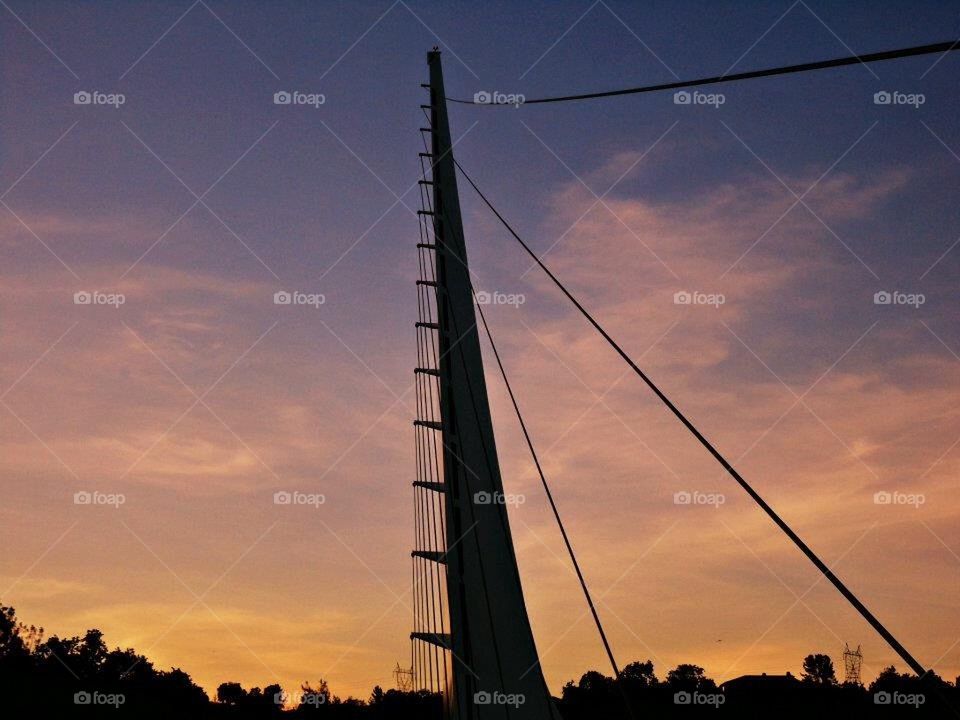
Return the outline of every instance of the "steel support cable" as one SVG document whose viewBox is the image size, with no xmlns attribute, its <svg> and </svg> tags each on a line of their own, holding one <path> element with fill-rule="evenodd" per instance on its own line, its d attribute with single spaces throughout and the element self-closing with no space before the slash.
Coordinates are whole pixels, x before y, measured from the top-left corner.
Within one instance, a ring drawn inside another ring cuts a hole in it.
<svg viewBox="0 0 960 720">
<path fill-rule="evenodd" d="M 663 403 L 681 422 L 774 522 L 911 668 L 919 676 L 927 675 L 927 671 L 846 586 L 746 481 L 741 475 L 644 372 L 571 293 L 520 237 L 481 191 L 459 163 L 454 159 L 456 166 L 481 199 L 519 244 L 594 328 Z"/>
<path fill-rule="evenodd" d="M 421 245 L 417 248 L 421 280 L 436 282 L 435 268 L 429 258 L 430 252 L 429 243 L 437 243 L 430 233 L 431 225 L 426 219 L 433 211 L 430 193 L 425 191 L 428 185 L 424 158 L 422 154 L 420 158 L 422 183 L 420 187 L 421 210 L 428 211 L 419 216 L 419 225 Z M 428 549 L 439 553 L 446 552 L 445 543 L 437 538 L 438 526 L 440 538 L 446 540 L 446 521 L 441 494 L 433 490 L 422 489 L 422 494 L 429 499 L 432 535 L 432 543 Z M 448 610 L 445 595 L 441 586 L 441 579 L 446 580 L 443 565 L 433 561 L 427 561 L 432 569 L 436 582 L 434 601 L 433 625 L 428 629 L 431 634 L 444 636 L 446 632 L 446 614 Z M 439 368 L 439 351 L 432 327 L 421 327 L 418 331 L 418 367 Z M 431 375 L 418 375 L 418 387 L 424 391 L 424 407 L 430 410 L 424 417 L 431 421 L 437 421 L 439 394 L 435 396 L 436 382 Z M 440 483 L 442 475 L 439 464 L 439 454 L 438 433 L 430 431 L 427 436 L 429 448 L 429 474 L 420 479 Z M 436 299 L 428 287 L 424 286 L 418 294 L 420 309 L 418 320 L 429 325 L 434 324 L 434 306 Z M 449 690 L 447 683 L 449 675 L 447 650 L 431 646 L 435 654 L 442 661 L 438 670 L 438 690 L 445 693 Z M 430 152 L 421 132 L 425 152 Z M 431 183 L 433 167 L 431 162 Z"/>
<path fill-rule="evenodd" d="M 834 59 L 710 77 L 608 91 L 531 99 L 525 99 L 521 104 L 525 105 L 583 100 L 676 89 L 802 72 L 895 59 L 952 51 L 960 49 L 960 40 L 957 40 L 860 55 L 854 55 Z M 478 103 L 474 101 L 451 98 L 445 98 L 450 102 L 498 107 L 514 107 L 506 104 Z"/>
<path fill-rule="evenodd" d="M 488 339 L 514 410 L 552 511 L 591 613 L 613 670 L 616 677 L 620 678 L 620 671 L 583 575 L 543 470 L 514 393 L 481 306 L 477 303 L 477 307 L 485 333 Z"/>
<path fill-rule="evenodd" d="M 433 551 L 435 543 L 436 523 L 433 512 L 433 498 L 428 495 L 428 491 L 416 487 L 415 492 L 423 504 L 422 512 L 424 517 L 422 535 L 416 549 L 422 551 Z M 435 597 L 439 583 L 435 588 L 436 570 L 429 561 L 422 561 L 422 565 L 429 575 L 424 591 L 427 598 L 427 613 L 426 632 L 436 632 L 436 616 Z M 415 379 L 417 384 L 417 417 L 424 420 L 433 420 L 433 409 L 419 376 Z M 432 474 L 426 462 L 421 466 L 417 479 L 427 481 L 432 480 Z M 418 366 L 422 366 L 424 351 L 421 330 L 417 329 L 418 353 Z M 433 688 L 433 672 L 437 663 L 435 647 L 427 648 L 432 659 L 431 673 L 431 691 Z M 421 296 L 419 300 L 421 307 L 418 318 L 421 322 L 425 318 L 422 309 L 423 300 Z M 429 460 L 430 455 L 429 450 L 425 456 L 425 460 Z M 425 432 L 423 428 L 417 428 L 421 435 Z M 423 295 L 422 291 L 418 289 L 418 297 Z M 423 273 L 421 268 L 421 279 L 423 279 Z"/>
<path fill-rule="evenodd" d="M 422 509 L 423 499 L 419 488 L 414 488 L 414 495 L 416 504 L 415 515 L 415 526 L 416 530 L 414 546 L 415 550 L 423 547 L 423 514 Z M 418 480 L 423 474 L 423 460 L 424 456 L 420 447 L 423 442 L 422 431 L 421 427 L 415 427 L 415 433 L 418 443 L 417 474 Z M 416 600 L 417 600 L 416 608 L 420 611 L 420 606 L 426 604 L 426 591 L 422 584 L 422 574 L 418 573 L 421 579 L 417 586 Z M 416 391 L 417 417 L 422 416 L 422 393 L 419 384 Z M 419 620 L 414 623 L 417 631 L 424 631 L 425 613 L 421 611 Z M 421 564 L 419 558 L 414 555 L 413 560 L 414 567 L 418 569 Z M 418 366 L 420 362 L 421 352 L 419 338 L 417 340 Z M 418 287 L 418 316 L 422 313 L 420 309 L 422 302 Z M 421 663 L 421 677 L 426 665 Z M 421 654 L 425 652 L 426 648 L 420 647 Z"/>
<path fill-rule="evenodd" d="M 437 551 L 437 524 L 435 492 L 419 487 L 418 491 L 425 505 L 425 536 L 418 550 Z M 438 632 L 438 599 L 441 591 L 439 566 L 435 561 L 423 559 L 422 563 L 429 574 L 428 588 L 429 598 L 428 632 L 435 634 Z M 435 421 L 435 411 L 432 400 L 425 393 L 422 399 L 422 418 L 431 421 Z M 434 644 L 429 648 L 433 663 L 432 671 L 436 672 L 438 689 L 441 681 L 439 650 Z M 421 479 L 434 482 L 436 479 L 431 468 Z M 429 454 L 431 465 L 435 463 L 435 447 Z M 420 380 L 422 385 L 430 381 L 426 378 Z M 434 433 L 421 428 L 421 433 Z M 425 392 L 422 387 L 420 392 Z"/>
<path fill-rule="evenodd" d="M 432 577 L 437 583 L 430 593 L 435 604 L 433 611 L 433 622 L 429 632 L 442 636 L 445 632 L 445 606 L 441 580 L 445 580 L 443 569 L 439 563 L 431 561 Z M 445 520 L 439 495 L 436 491 L 423 489 L 422 493 L 429 498 L 429 510 L 432 540 L 429 549 L 439 553 L 445 551 L 438 537 L 438 525 L 441 537 L 445 540 Z M 423 349 L 423 358 L 419 364 L 420 367 L 439 367 L 438 351 L 433 333 L 428 327 L 421 327 L 418 331 L 418 341 Z M 425 419 L 438 421 L 438 398 L 434 398 L 434 382 L 431 376 L 422 375 L 417 379 L 426 389 L 424 400 L 425 407 L 430 407 Z M 435 432 L 430 432 L 431 447 L 429 476 L 422 479 L 440 483 L 439 451 Z M 440 659 L 437 664 L 438 688 L 442 692 L 446 692 L 447 668 L 447 651 L 433 646 L 434 657 Z M 418 248 L 418 258 L 421 280 L 436 281 L 434 267 L 424 257 L 429 251 L 424 248 Z M 429 299 L 430 291 L 425 287 L 420 295 L 423 299 L 419 321 L 433 323 L 433 308 Z M 419 223 L 422 245 L 430 240 L 426 215 L 421 215 Z M 424 192 L 425 185 L 420 185 L 421 210 L 432 211 L 429 193 Z M 421 179 L 426 179 L 421 157 Z M 430 364 L 425 363 L 428 354 L 431 360 Z"/>
<path fill-rule="evenodd" d="M 417 596 L 423 598 L 424 610 L 420 631 L 436 634 L 438 625 L 438 612 L 440 593 L 440 578 L 436 563 L 422 558 L 414 558 L 414 564 L 423 568 L 423 581 Z M 416 540 L 416 550 L 437 550 L 437 521 L 435 501 L 432 492 L 421 488 L 415 488 L 415 496 L 418 500 L 420 518 L 419 523 L 419 536 Z M 433 469 L 435 465 L 435 448 L 431 450 L 429 437 L 423 428 L 417 427 L 417 434 L 424 448 L 419 452 L 417 474 L 417 480 L 429 481 L 434 480 Z M 428 658 L 427 666 L 430 690 L 439 689 L 446 674 L 440 667 L 441 661 L 437 648 L 419 642 Z M 424 380 L 418 375 L 416 379 L 417 393 L 417 417 L 427 420 L 434 420 L 434 410 L 431 391 L 424 387 Z M 427 343 L 418 328 L 417 333 L 417 367 L 427 367 L 426 358 L 428 352 Z M 424 297 L 424 290 L 418 286 L 418 321 L 426 321 L 430 314 L 429 300 Z M 424 267 L 422 252 L 418 251 L 421 281 L 428 279 Z M 425 241 L 423 224 L 419 222 L 421 244 Z M 421 207 L 424 199 L 421 193 Z"/>
<path fill-rule="evenodd" d="M 421 210 L 428 211 L 419 218 L 421 245 L 418 250 L 421 280 L 436 282 L 435 269 L 427 256 L 430 252 L 429 243 L 436 243 L 436 239 L 431 237 L 430 225 L 425 218 L 433 212 L 430 193 L 425 191 L 428 185 L 424 156 L 420 155 L 420 162 L 422 183 L 420 187 Z M 434 334 L 429 327 L 423 327 L 423 334 L 419 336 L 418 355 L 422 346 L 423 355 L 417 366 L 431 368 L 439 368 L 439 352 Z M 437 491 L 425 491 L 430 498 L 434 516 L 433 530 L 434 536 L 432 550 L 445 553 L 445 542 L 442 547 L 436 536 L 438 521 L 441 538 L 446 539 L 446 518 L 442 509 L 443 503 Z M 443 636 L 446 631 L 446 614 L 448 610 L 445 596 L 440 587 L 441 565 L 433 563 L 438 580 L 436 597 L 439 610 L 439 630 L 435 619 L 431 632 Z M 435 416 L 440 396 L 434 397 L 435 383 L 431 376 L 420 376 L 417 381 L 427 388 L 425 401 L 430 408 L 429 420 L 438 420 Z M 430 477 L 424 478 L 430 481 L 441 482 L 437 433 L 429 434 L 431 447 Z M 435 323 L 433 306 L 428 297 L 432 294 L 425 288 L 418 296 L 422 302 L 419 320 L 431 324 Z M 447 682 L 449 669 L 447 651 L 442 649 L 439 654 L 442 659 L 442 677 L 439 686 L 443 692 L 448 691 Z M 421 127 L 421 136 L 426 154 L 430 152 L 425 139 Z M 431 183 L 433 167 L 431 162 Z M 426 362 L 428 356 L 431 362 Z"/>
</svg>

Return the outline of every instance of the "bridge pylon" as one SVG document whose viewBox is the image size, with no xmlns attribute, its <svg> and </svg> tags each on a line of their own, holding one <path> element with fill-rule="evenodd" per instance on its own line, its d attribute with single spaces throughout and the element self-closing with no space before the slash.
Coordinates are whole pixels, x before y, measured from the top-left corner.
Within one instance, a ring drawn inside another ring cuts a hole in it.
<svg viewBox="0 0 960 720">
<path fill-rule="evenodd" d="M 465 243 L 439 50 L 429 52 L 429 103 L 422 105 L 429 126 L 423 129 L 426 150 L 421 155 L 421 238 L 418 248 L 421 276 L 417 283 L 419 316 L 416 330 L 418 338 L 416 443 L 418 472 L 414 485 L 417 526 L 413 556 L 416 596 L 412 654 L 419 685 L 443 693 L 445 718 L 456 720 L 560 720 L 544 678 L 528 616 L 514 550 L 490 412 Z"/>
</svg>

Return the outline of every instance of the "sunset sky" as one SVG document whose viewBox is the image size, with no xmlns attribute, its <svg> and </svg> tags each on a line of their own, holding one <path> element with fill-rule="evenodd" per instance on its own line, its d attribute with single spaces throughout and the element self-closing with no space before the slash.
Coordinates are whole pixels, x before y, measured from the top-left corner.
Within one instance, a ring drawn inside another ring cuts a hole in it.
<svg viewBox="0 0 960 720">
<path fill-rule="evenodd" d="M 0 1 L 0 480 L 0 602 L 49 633 L 71 636 L 97 626 L 110 646 L 132 646 L 162 668 L 181 667 L 211 694 L 222 681 L 291 687 L 322 677 L 342 696 L 393 685 L 392 668 L 409 661 L 413 519 L 417 192 L 427 50 L 440 45 L 449 95 L 468 99 L 481 90 L 537 96 L 614 89 L 951 40 L 960 35 L 957 5 L 945 2 L 620 3 L 231 2 L 80 3 Z M 450 117 L 457 158 L 511 223 L 685 413 L 922 663 L 950 680 L 960 674 L 960 296 L 960 52 L 711 87 L 723 105 L 676 105 L 671 92 L 518 109 L 452 105 Z M 842 645 L 862 645 L 867 680 L 890 663 L 904 664 L 599 338 L 461 182 L 466 239 L 479 290 L 523 295 L 523 305 L 490 306 L 489 320 L 619 662 L 651 658 L 660 677 L 681 662 L 698 662 L 717 682 L 751 672 L 799 672 L 804 654 L 826 651 L 842 671 Z M 551 691 L 589 669 L 610 670 L 498 375 L 487 376 L 506 490 L 524 496 L 509 512 L 531 621 Z M 324 494 L 319 507 L 273 504 L 278 490 Z M 320 307 L 274 305 L 276 291 L 323 294 Z M 324 94 L 323 105 L 275 105 L 277 91 Z M 719 507 L 675 504 L 677 492 L 722 493 Z M 74 304 L 75 292 L 122 293 L 123 305 Z M 78 491 L 123 495 L 121 506 L 75 504 Z M 122 106 L 73 103 L 77 92 L 123 94 Z M 720 306 L 675 304 L 678 291 L 724 296 Z M 874 104 L 881 91 L 923 95 L 922 104 Z M 914 304 L 875 305 L 878 291 L 923 297 Z"/>
</svg>

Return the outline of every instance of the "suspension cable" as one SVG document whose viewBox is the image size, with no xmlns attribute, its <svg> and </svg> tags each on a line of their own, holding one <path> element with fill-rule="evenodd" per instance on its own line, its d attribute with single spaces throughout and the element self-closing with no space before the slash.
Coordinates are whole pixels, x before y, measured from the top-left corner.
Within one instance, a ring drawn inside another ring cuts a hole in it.
<svg viewBox="0 0 960 720">
<path fill-rule="evenodd" d="M 500 356 L 481 307 L 478 302 L 477 306 L 485 333 L 492 349 L 503 380 L 540 479 L 578 579 L 616 678 L 620 679 L 620 671 L 578 562 L 540 462 Z"/>
<path fill-rule="evenodd" d="M 854 55 L 827 60 L 731 74 L 725 74 L 711 77 L 615 90 L 532 99 L 525 99 L 521 105 L 563 102 L 601 98 L 705 85 L 794 73 L 895 59 L 952 51 L 960 49 L 960 40 L 957 40 L 860 55 Z M 445 98 L 451 102 L 474 105 L 488 105 L 496 107 L 509 106 L 498 103 L 483 103 L 472 100 Z"/>
<path fill-rule="evenodd" d="M 774 522 L 898 654 L 918 676 L 923 676 L 928 672 L 886 628 L 745 480 L 731 464 L 709 441 L 644 372 L 571 293 L 521 238 L 477 186 L 458 161 L 454 160 L 455 165 L 481 199 L 518 243 L 604 339 L 655 394 Z"/>
</svg>

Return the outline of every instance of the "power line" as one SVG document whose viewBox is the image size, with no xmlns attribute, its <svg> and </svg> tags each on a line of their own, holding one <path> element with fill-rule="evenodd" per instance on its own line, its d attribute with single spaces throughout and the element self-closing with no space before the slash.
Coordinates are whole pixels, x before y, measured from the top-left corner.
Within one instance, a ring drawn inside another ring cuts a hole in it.
<svg viewBox="0 0 960 720">
<path fill-rule="evenodd" d="M 957 40 L 861 55 L 855 55 L 834 59 L 732 74 L 726 74 L 698 79 L 607 91 L 532 99 L 524 99 L 522 105 L 562 102 L 592 99 L 675 89 L 802 72 L 889 60 L 950 51 L 960 49 L 960 40 Z M 474 105 L 489 105 L 469 100 L 446 98 L 451 102 Z M 491 106 L 504 106 L 499 103 Z"/>
<path fill-rule="evenodd" d="M 657 396 L 774 522 L 900 656 L 918 676 L 923 676 L 928 672 L 864 605 L 747 482 L 729 462 L 673 403 L 593 317 L 520 237 L 486 197 L 455 158 L 454 163 L 485 204 L 535 262 L 615 351 Z"/>
</svg>

